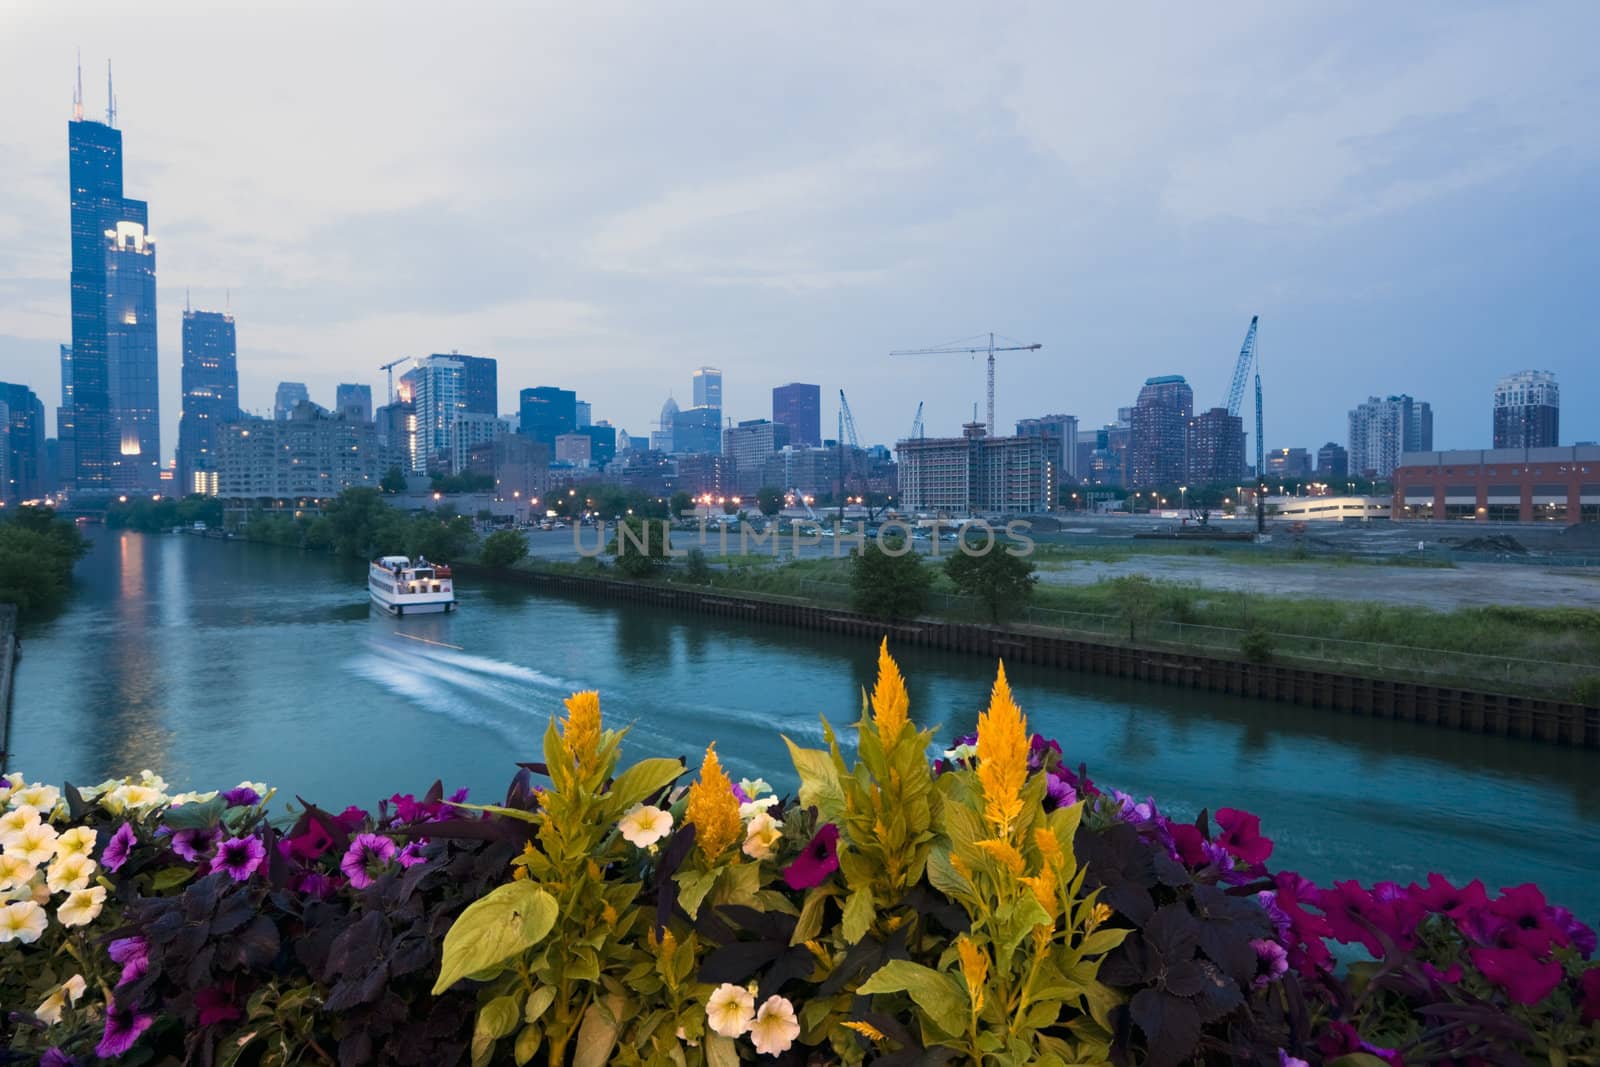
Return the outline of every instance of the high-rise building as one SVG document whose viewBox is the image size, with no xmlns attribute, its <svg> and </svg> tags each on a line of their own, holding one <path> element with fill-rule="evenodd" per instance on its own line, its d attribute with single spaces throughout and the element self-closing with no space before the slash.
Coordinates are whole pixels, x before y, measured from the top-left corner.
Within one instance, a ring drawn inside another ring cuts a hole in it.
<svg viewBox="0 0 1600 1067">
<path fill-rule="evenodd" d="M 695 407 L 722 408 L 722 370 L 710 367 L 701 367 L 693 374 L 693 398 Z"/>
<path fill-rule="evenodd" d="M 1056 450 L 1053 460 L 1058 482 L 1075 482 L 1078 478 L 1078 420 L 1076 416 L 1061 414 L 1055 414 L 1020 420 L 1016 424 L 1016 436 L 1034 436 L 1048 438 Z"/>
<path fill-rule="evenodd" d="M 476 474 L 487 474 L 494 477 L 496 494 L 502 498 L 535 500 L 546 491 L 551 452 L 545 445 L 519 433 L 508 433 L 490 443 L 475 445 L 470 451 L 468 470 Z"/>
<path fill-rule="evenodd" d="M 592 421 L 592 407 L 590 402 L 582 401 L 575 401 L 575 428 L 579 430 L 588 428 Z"/>
<path fill-rule="evenodd" d="M 1556 447 L 1559 443 L 1559 389 L 1554 375 L 1549 372 L 1527 370 L 1510 375 L 1498 381 L 1494 393 L 1493 430 L 1493 445 L 1495 449 Z"/>
<path fill-rule="evenodd" d="M 1306 478 L 1312 475 L 1311 459 L 1306 449 L 1300 448 L 1281 448 L 1267 451 L 1264 455 L 1266 473 L 1270 476 L 1281 478 Z"/>
<path fill-rule="evenodd" d="M 673 452 L 678 453 L 721 453 L 721 408 L 696 406 L 688 409 L 675 412 L 673 419 Z"/>
<path fill-rule="evenodd" d="M 388 465 L 398 468 L 403 474 L 417 471 L 421 453 L 418 448 L 417 416 L 415 404 L 408 400 L 398 400 L 377 410 L 374 421 L 378 444 L 383 451 Z"/>
<path fill-rule="evenodd" d="M 177 494 L 215 492 L 218 441 L 222 426 L 239 419 L 236 332 L 234 320 L 229 314 L 186 309 L 182 318 L 182 411 L 179 428 Z"/>
<path fill-rule="evenodd" d="M 57 446 L 57 461 L 56 478 L 58 487 L 69 490 L 74 487 L 76 466 L 75 447 L 72 348 L 70 344 L 61 344 L 59 348 L 61 369 L 61 404 L 56 410 Z"/>
<path fill-rule="evenodd" d="M 1385 479 L 1390 477 L 1403 453 L 1432 451 L 1432 417 L 1430 405 L 1403 394 L 1382 399 L 1374 396 L 1350 411 L 1348 460 L 1351 473 L 1364 477 Z"/>
<path fill-rule="evenodd" d="M 772 422 L 789 428 L 790 444 L 797 446 L 819 446 L 821 442 L 820 419 L 820 386 L 813 384 L 792 383 L 772 389 Z"/>
<path fill-rule="evenodd" d="M 217 495 L 225 499 L 263 501 L 328 500 L 351 487 L 377 487 L 392 459 L 379 444 L 374 425 L 328 412 L 308 403 L 297 406 L 285 420 L 243 418 L 224 427 L 219 439 Z"/>
<path fill-rule="evenodd" d="M 675 400 L 670 395 L 662 408 L 656 430 L 650 433 L 650 450 L 670 454 L 676 451 L 674 443 L 674 427 L 679 408 Z"/>
<path fill-rule="evenodd" d="M 160 457 L 155 352 L 154 242 L 148 236 L 148 204 L 123 197 L 122 138 L 110 98 L 105 122 L 85 119 L 80 70 L 79 85 L 68 130 L 71 249 L 71 425 L 73 481 L 80 493 L 108 493 L 119 484 L 156 483 Z"/>
<path fill-rule="evenodd" d="M 310 402 L 309 391 L 304 383 L 284 381 L 279 383 L 275 391 L 274 408 L 274 418 L 278 421 L 286 420 L 299 404 Z"/>
<path fill-rule="evenodd" d="M 339 383 L 336 390 L 335 412 L 350 415 L 362 421 L 373 421 L 373 404 L 371 386 L 363 384 Z"/>
<path fill-rule="evenodd" d="M 723 431 L 723 455 L 732 463 L 734 490 L 741 495 L 753 495 L 762 487 L 767 459 L 780 447 L 777 441 L 778 424 L 764 419 L 743 421 Z"/>
<path fill-rule="evenodd" d="M 603 419 L 600 423 L 584 426 L 579 429 L 590 438 L 591 444 L 590 457 L 592 465 L 597 468 L 605 468 L 617 456 L 619 448 L 618 430 Z"/>
<path fill-rule="evenodd" d="M 587 433 L 574 431 L 568 433 L 558 434 L 555 439 L 555 461 L 559 463 L 568 463 L 576 467 L 590 467 L 592 457 L 591 440 Z"/>
<path fill-rule="evenodd" d="M 44 494 L 48 477 L 45 466 L 46 427 L 44 405 L 31 389 L 23 385 L 0 382 L 0 456 L 0 464 L 4 469 L 0 474 L 0 501 L 10 502 L 38 498 Z"/>
<path fill-rule="evenodd" d="M 483 445 L 491 444 L 500 438 L 513 432 L 511 421 L 500 416 L 475 412 L 460 411 L 456 415 L 450 441 L 450 460 L 448 469 L 451 474 L 461 474 L 469 469 L 473 450 Z"/>
<path fill-rule="evenodd" d="M 1218 407 L 1198 414 L 1189 421 L 1187 443 L 1186 482 L 1193 487 L 1222 485 L 1237 482 L 1245 473 L 1245 433 L 1242 417 L 1229 413 L 1226 408 Z"/>
<path fill-rule="evenodd" d="M 522 389 L 520 395 L 519 428 L 520 433 L 544 444 L 554 453 L 556 436 L 572 432 L 576 429 L 576 396 L 574 391 L 548 386 Z"/>
<path fill-rule="evenodd" d="M 1348 478 L 1349 473 L 1348 450 L 1335 442 L 1328 442 L 1318 449 L 1316 475 L 1327 483 Z"/>
<path fill-rule="evenodd" d="M 1184 480 L 1187 475 L 1186 452 L 1189 422 L 1193 407 L 1193 392 L 1182 376 L 1169 375 L 1148 378 L 1131 412 L 1130 471 L 1131 486 L 1150 487 L 1174 484 Z"/>
<path fill-rule="evenodd" d="M 453 360 L 461 365 L 459 393 L 463 411 L 492 415 L 499 412 L 498 401 L 497 360 L 493 358 L 464 355 L 453 351 L 447 354 L 434 354 L 428 358 Z"/>
<path fill-rule="evenodd" d="M 418 458 L 422 465 L 413 473 L 456 472 L 455 441 L 457 420 L 465 408 L 462 393 L 464 366 L 456 356 L 432 355 L 418 361 L 401 379 L 406 393 L 416 408 Z"/>
<path fill-rule="evenodd" d="M 984 423 L 966 423 L 962 438 L 924 438 L 897 442 L 899 504 L 904 511 L 954 517 L 1038 513 L 1053 509 L 1057 486 L 1053 458 L 1055 446 L 1046 436 L 987 437 Z"/>
</svg>

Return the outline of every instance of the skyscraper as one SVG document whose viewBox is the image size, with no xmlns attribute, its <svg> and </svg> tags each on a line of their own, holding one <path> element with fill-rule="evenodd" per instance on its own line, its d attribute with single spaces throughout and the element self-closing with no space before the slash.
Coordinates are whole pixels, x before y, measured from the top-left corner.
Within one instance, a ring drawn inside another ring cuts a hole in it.
<svg viewBox="0 0 1600 1067">
<path fill-rule="evenodd" d="M 464 407 L 462 392 L 465 366 L 456 356 L 433 355 L 420 360 L 402 377 L 403 393 L 414 403 L 417 419 L 417 473 L 439 470 L 453 472 L 454 466 L 456 422 Z"/>
<path fill-rule="evenodd" d="M 44 406 L 31 389 L 24 385 L 0 382 L 0 454 L 0 501 L 13 502 L 43 496 L 48 474 L 44 468 L 46 432 Z"/>
<path fill-rule="evenodd" d="M 454 360 L 461 365 L 460 399 L 463 411 L 496 416 L 498 409 L 497 359 L 465 355 L 453 351 L 448 354 L 435 354 L 430 358 Z"/>
<path fill-rule="evenodd" d="M 673 417 L 673 447 L 675 453 L 721 453 L 721 409 L 697 406 L 676 412 Z"/>
<path fill-rule="evenodd" d="M 1348 450 L 1335 442 L 1327 442 L 1318 450 L 1316 474 L 1324 480 L 1330 482 L 1347 478 L 1349 473 Z"/>
<path fill-rule="evenodd" d="M 522 389 L 520 395 L 519 418 L 519 432 L 546 445 L 554 456 L 556 436 L 576 431 L 576 395 L 574 391 L 548 386 Z"/>
<path fill-rule="evenodd" d="M 57 466 L 56 477 L 61 488 L 71 490 L 75 482 L 75 448 L 72 346 L 62 343 L 59 347 L 61 371 L 61 404 L 56 410 L 57 440 Z"/>
<path fill-rule="evenodd" d="M 1175 484 L 1186 479 L 1186 446 L 1193 401 L 1192 391 L 1182 376 L 1168 375 L 1148 378 L 1131 412 L 1130 484 L 1135 487 L 1152 487 Z"/>
<path fill-rule="evenodd" d="M 179 495 L 215 492 L 218 448 L 222 426 L 239 419 L 235 323 L 230 314 L 186 309 L 183 317 L 182 340 L 182 412 L 179 429 L 177 476 Z"/>
<path fill-rule="evenodd" d="M 352 415 L 359 420 L 371 422 L 373 418 L 371 386 L 362 384 L 341 383 L 337 386 L 335 412 L 349 416 Z"/>
<path fill-rule="evenodd" d="M 695 407 L 722 408 L 722 370 L 710 367 L 701 367 L 693 374 L 693 398 Z"/>
<path fill-rule="evenodd" d="M 1075 482 L 1079 476 L 1077 461 L 1078 420 L 1076 416 L 1063 414 L 1053 414 L 1034 418 L 1018 420 L 1016 427 L 1017 436 L 1043 437 L 1050 440 L 1055 451 L 1051 458 L 1055 468 L 1055 475 L 1058 483 Z"/>
<path fill-rule="evenodd" d="M 1186 479 L 1191 487 L 1214 486 L 1237 482 L 1245 472 L 1245 434 L 1243 420 L 1239 415 L 1230 414 L 1226 408 L 1218 407 L 1196 415 L 1189 422 L 1187 444 Z"/>
<path fill-rule="evenodd" d="M 81 75 L 68 128 L 71 250 L 72 398 L 73 482 L 81 493 L 107 493 L 115 487 L 158 477 L 159 421 L 156 403 L 154 245 L 148 235 L 148 205 L 123 196 L 122 135 L 116 127 L 108 66 L 108 105 L 105 123 L 85 119 Z"/>
<path fill-rule="evenodd" d="M 669 455 L 675 451 L 674 433 L 675 421 L 680 408 L 670 395 L 662 407 L 656 430 L 650 433 L 650 449 Z"/>
<path fill-rule="evenodd" d="M 1553 373 L 1528 370 L 1510 375 L 1498 381 L 1494 393 L 1493 430 L 1493 448 L 1516 448 L 1554 447 L 1559 444 L 1559 389 Z"/>
<path fill-rule="evenodd" d="M 285 421 L 299 403 L 309 402 L 309 391 L 304 383 L 284 381 L 278 384 L 275 394 L 274 407 L 274 417 L 276 421 Z"/>
<path fill-rule="evenodd" d="M 772 389 L 772 422 L 789 427 L 791 445 L 821 446 L 820 421 L 820 386 L 813 384 L 791 383 Z"/>
<path fill-rule="evenodd" d="M 1392 474 L 1404 452 L 1432 451 L 1432 418 L 1430 405 L 1403 394 L 1382 399 L 1374 396 L 1349 412 L 1349 472 L 1359 476 L 1386 479 Z"/>
</svg>

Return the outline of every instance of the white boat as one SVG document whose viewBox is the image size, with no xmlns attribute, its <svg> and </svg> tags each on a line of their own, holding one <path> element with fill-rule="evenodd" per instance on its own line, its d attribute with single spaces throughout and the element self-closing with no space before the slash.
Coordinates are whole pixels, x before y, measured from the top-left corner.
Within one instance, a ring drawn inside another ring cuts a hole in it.
<svg viewBox="0 0 1600 1067">
<path fill-rule="evenodd" d="M 372 601 L 388 613 L 400 616 L 411 614 L 448 612 L 456 608 L 451 571 L 447 565 L 429 563 L 424 557 L 414 561 L 405 556 L 385 556 L 372 563 L 369 569 L 369 590 Z"/>
</svg>

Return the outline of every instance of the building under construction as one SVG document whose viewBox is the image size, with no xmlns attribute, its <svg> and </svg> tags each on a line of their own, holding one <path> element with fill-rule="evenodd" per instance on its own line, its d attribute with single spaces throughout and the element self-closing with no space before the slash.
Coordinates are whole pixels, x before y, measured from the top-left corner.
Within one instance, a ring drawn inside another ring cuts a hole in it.
<svg viewBox="0 0 1600 1067">
<path fill-rule="evenodd" d="M 1004 515 L 1040 513 L 1054 509 L 1058 473 L 1054 459 L 1057 449 L 1050 438 L 1037 436 L 990 437 L 983 422 L 965 423 L 962 438 L 919 438 L 903 440 L 896 444 L 901 509 L 907 513 L 954 517 L 974 515 Z"/>
</svg>

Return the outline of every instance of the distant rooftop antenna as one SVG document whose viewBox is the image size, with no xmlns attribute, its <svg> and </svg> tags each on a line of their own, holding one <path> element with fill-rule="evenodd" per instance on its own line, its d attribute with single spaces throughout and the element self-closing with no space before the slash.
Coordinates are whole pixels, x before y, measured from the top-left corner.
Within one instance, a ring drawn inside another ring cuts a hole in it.
<svg viewBox="0 0 1600 1067">
<path fill-rule="evenodd" d="M 77 54 L 77 71 L 76 86 L 73 101 L 73 121 L 83 121 L 83 98 L 81 52 L 81 47 Z"/>
<path fill-rule="evenodd" d="M 116 111 L 116 105 L 112 82 L 112 67 L 111 62 L 108 58 L 107 65 L 107 85 L 108 99 L 106 124 L 111 127 L 115 127 Z"/>
<path fill-rule="evenodd" d="M 186 287 L 185 294 L 185 312 L 187 313 L 191 311 L 190 294 L 188 287 Z"/>
</svg>

